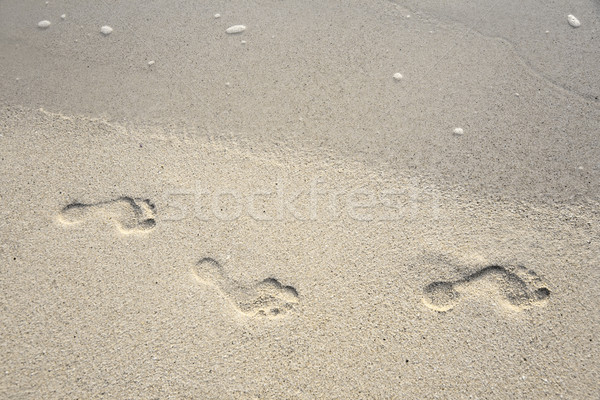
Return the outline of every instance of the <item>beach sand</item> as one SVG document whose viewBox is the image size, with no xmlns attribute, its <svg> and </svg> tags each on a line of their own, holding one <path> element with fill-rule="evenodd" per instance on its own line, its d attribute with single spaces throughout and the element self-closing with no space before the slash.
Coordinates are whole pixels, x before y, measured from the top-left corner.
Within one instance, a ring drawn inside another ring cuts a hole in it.
<svg viewBox="0 0 600 400">
<path fill-rule="evenodd" d="M 503 3 L 460 1 L 446 7 L 432 2 L 347 1 L 165 2 L 55 1 L 0 2 L 0 232 L 1 344 L 0 397 L 9 398 L 402 399 L 594 399 L 600 396 L 599 194 L 600 190 L 599 14 L 596 2 Z M 242 33 L 227 34 L 227 27 L 245 25 Z M 581 20 L 580 28 L 568 24 L 569 13 Z"/>
</svg>

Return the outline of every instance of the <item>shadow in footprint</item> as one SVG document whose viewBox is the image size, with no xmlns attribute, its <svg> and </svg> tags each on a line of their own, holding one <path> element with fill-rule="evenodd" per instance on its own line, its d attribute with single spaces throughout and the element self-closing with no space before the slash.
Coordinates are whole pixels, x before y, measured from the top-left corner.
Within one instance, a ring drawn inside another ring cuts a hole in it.
<svg viewBox="0 0 600 400">
<path fill-rule="evenodd" d="M 221 265 L 215 260 L 211 258 L 203 258 L 193 267 L 193 271 L 197 279 L 203 283 L 216 287 L 232 304 L 241 313 L 248 316 L 261 316 L 274 317 L 281 316 L 292 310 L 294 304 L 298 302 L 298 293 L 292 286 L 284 286 L 277 280 L 273 278 L 269 278 L 249 287 L 241 286 L 227 275 Z"/>
<path fill-rule="evenodd" d="M 155 215 L 155 206 L 149 200 L 127 197 L 121 197 L 117 199 L 103 202 L 87 204 L 79 203 L 72 203 L 63 208 L 58 215 L 60 221 L 65 224 L 76 224 L 87 220 L 104 218 L 113 221 L 121 232 L 126 234 L 150 231 L 156 226 Z"/>
<path fill-rule="evenodd" d="M 423 303 L 435 311 L 443 312 L 452 310 L 461 300 L 463 294 L 490 294 L 499 298 L 501 304 L 511 309 L 522 310 L 543 302 L 550 296 L 550 291 L 535 273 L 523 267 L 516 267 L 488 266 L 462 279 L 454 281 L 445 281 L 433 282 L 424 288 Z"/>
</svg>

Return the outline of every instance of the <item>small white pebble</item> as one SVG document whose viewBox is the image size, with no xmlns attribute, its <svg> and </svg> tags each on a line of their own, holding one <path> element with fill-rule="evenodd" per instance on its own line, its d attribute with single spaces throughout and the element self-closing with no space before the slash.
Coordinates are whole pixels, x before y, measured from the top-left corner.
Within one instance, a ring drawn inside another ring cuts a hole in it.
<svg viewBox="0 0 600 400">
<path fill-rule="evenodd" d="M 43 20 L 39 22 L 38 23 L 38 27 L 44 29 L 50 27 L 51 23 L 51 22 L 47 20 Z"/>
<path fill-rule="evenodd" d="M 109 26 L 102 26 L 100 30 L 101 33 L 106 36 L 107 35 L 111 34 L 113 32 L 113 28 L 112 28 Z"/>
<path fill-rule="evenodd" d="M 520 96 L 519 93 L 515 93 L 515 96 L 518 97 Z"/>
<path fill-rule="evenodd" d="M 61 19 L 64 19 L 62 20 L 66 19 L 66 14 L 62 14 L 61 17 Z"/>
<path fill-rule="evenodd" d="M 214 18 L 220 18 L 221 16 L 221 14 L 217 13 L 215 15 L 214 13 Z"/>
<path fill-rule="evenodd" d="M 226 29 L 226 33 L 230 34 L 234 34 L 243 32 L 246 30 L 246 26 L 242 25 L 235 25 Z"/>
<path fill-rule="evenodd" d="M 575 28 L 580 27 L 581 24 L 579 20 L 573 15 L 568 15 L 567 18 L 568 22 L 571 26 Z"/>
<path fill-rule="evenodd" d="M 230 82 L 226 82 L 225 85 L 226 87 L 230 87 Z"/>
<path fill-rule="evenodd" d="M 545 33 L 548 34 L 551 32 L 548 30 L 546 30 Z"/>
<path fill-rule="evenodd" d="M 406 15 L 406 18 L 410 18 L 412 16 L 410 15 Z"/>
<path fill-rule="evenodd" d="M 148 65 L 151 66 L 155 64 L 155 62 L 156 61 L 152 60 L 148 62 Z"/>
<path fill-rule="evenodd" d="M 578 170 L 582 170 L 585 168 L 583 166 L 579 166 L 578 169 Z"/>
<path fill-rule="evenodd" d="M 243 40 L 241 42 L 242 45 L 246 44 L 246 42 L 247 41 Z"/>
<path fill-rule="evenodd" d="M 17 76 L 16 81 L 20 81 L 20 78 L 18 77 Z"/>
<path fill-rule="evenodd" d="M 464 134 L 464 130 L 462 128 L 458 127 L 457 127 L 453 129 L 453 133 L 456 135 L 462 135 Z"/>
<path fill-rule="evenodd" d="M 49 3 L 49 1 L 47 1 L 46 0 L 45 5 L 48 5 Z"/>
<path fill-rule="evenodd" d="M 402 79 L 403 77 L 404 76 L 400 73 L 398 72 L 393 75 L 393 78 L 398 81 Z"/>
</svg>

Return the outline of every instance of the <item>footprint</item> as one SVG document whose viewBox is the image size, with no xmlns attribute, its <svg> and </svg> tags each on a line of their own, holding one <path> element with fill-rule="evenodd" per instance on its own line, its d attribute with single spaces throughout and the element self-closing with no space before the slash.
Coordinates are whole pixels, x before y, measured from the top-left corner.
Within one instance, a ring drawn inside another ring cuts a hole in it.
<svg viewBox="0 0 600 400">
<path fill-rule="evenodd" d="M 113 221 L 121 232 L 126 234 L 143 232 L 148 231 L 154 228 L 156 224 L 155 217 L 155 206 L 148 199 L 142 199 L 126 197 L 121 197 L 114 200 L 90 204 L 74 203 L 70 204 L 63 208 L 59 214 L 59 220 L 65 224 L 74 224 L 95 218 L 105 218 Z"/>
<path fill-rule="evenodd" d="M 550 295 L 550 291 L 535 273 L 523 267 L 488 266 L 462 279 L 451 281 L 434 282 L 425 287 L 423 299 L 424 304 L 435 311 L 444 312 L 453 309 L 460 301 L 462 296 L 468 294 L 477 294 L 496 296 L 501 304 L 513 310 L 522 310 L 530 307 L 535 304 L 542 304 Z"/>
<path fill-rule="evenodd" d="M 292 286 L 283 286 L 280 282 L 273 278 L 269 278 L 249 287 L 242 286 L 228 277 L 221 265 L 215 260 L 211 258 L 204 258 L 197 263 L 193 268 L 193 272 L 198 280 L 206 284 L 214 286 L 222 292 L 225 297 L 229 300 L 238 311 L 247 316 L 259 316 L 274 317 L 281 316 L 292 310 L 294 304 L 298 303 L 298 293 Z"/>
</svg>

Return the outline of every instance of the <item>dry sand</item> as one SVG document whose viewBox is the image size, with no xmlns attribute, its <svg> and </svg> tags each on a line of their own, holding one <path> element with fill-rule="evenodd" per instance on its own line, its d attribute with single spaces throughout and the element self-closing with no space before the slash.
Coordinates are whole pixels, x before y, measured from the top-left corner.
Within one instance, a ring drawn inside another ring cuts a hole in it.
<svg viewBox="0 0 600 400">
<path fill-rule="evenodd" d="M 600 397 L 600 296 L 598 195 L 600 191 L 599 12 L 597 2 L 522 2 L 460 1 L 444 6 L 435 2 L 344 1 L 172 2 L 0 1 L 0 261 L 1 313 L 0 398 L 186 398 L 219 399 L 293 398 L 596 399 Z M 582 21 L 577 29 L 568 24 L 569 13 Z M 227 34 L 227 27 L 245 25 L 242 33 Z"/>
</svg>

